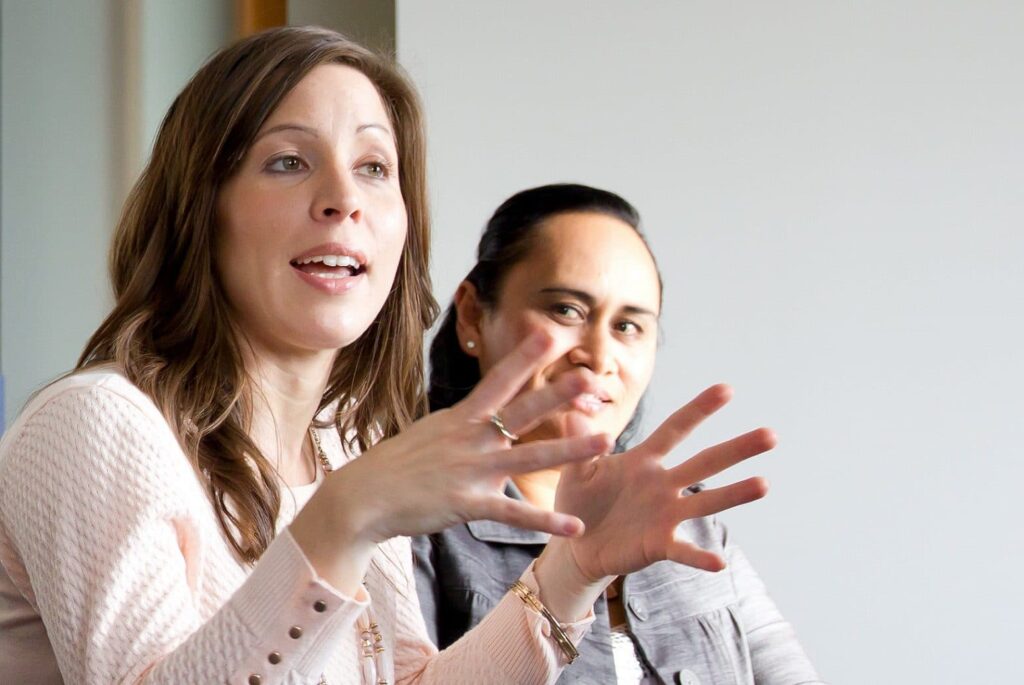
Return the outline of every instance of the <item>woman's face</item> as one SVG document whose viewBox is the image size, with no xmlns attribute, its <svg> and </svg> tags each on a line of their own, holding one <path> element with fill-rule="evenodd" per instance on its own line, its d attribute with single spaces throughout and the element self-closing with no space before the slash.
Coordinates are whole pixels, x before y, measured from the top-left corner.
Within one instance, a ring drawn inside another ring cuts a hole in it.
<svg viewBox="0 0 1024 685">
<path fill-rule="evenodd" d="M 304 354 L 342 348 L 363 334 L 380 311 L 390 291 L 403 248 L 408 220 L 399 184 L 398 157 L 392 126 L 377 90 L 367 77 L 351 67 L 336 64 L 316 66 L 282 101 L 263 126 L 234 176 L 224 184 L 218 198 L 218 233 L 216 263 L 237 325 L 257 349 L 274 354 Z"/>
<path fill-rule="evenodd" d="M 578 367 L 588 367 L 597 377 L 601 393 L 555 415 L 522 439 L 532 440 L 571 435 L 574 427 L 617 436 L 626 426 L 652 376 L 656 353 L 660 290 L 656 268 L 648 249 L 632 227 L 618 219 L 597 213 L 565 213 L 549 218 L 535 229 L 533 244 L 526 257 L 507 272 L 495 306 L 480 309 L 478 328 L 460 327 L 463 349 L 478 353 L 482 375 L 533 331 L 544 330 L 554 337 L 563 354 L 552 363 L 536 372 L 527 387 L 536 388 L 552 382 L 558 375 Z M 465 341 L 479 334 L 476 348 L 468 350 Z M 572 413 L 584 420 L 570 422 Z"/>
</svg>

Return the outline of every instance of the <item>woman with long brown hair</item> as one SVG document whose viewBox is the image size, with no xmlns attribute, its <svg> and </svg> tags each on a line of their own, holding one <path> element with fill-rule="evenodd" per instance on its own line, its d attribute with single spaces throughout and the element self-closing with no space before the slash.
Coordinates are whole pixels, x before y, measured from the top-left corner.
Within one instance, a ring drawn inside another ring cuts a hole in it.
<svg viewBox="0 0 1024 685">
<path fill-rule="evenodd" d="M 512 447 L 513 439 L 568 402 L 584 406 L 597 385 L 584 368 L 542 389 L 520 393 L 532 372 L 560 354 L 551 336 L 532 335 L 508 354 L 462 403 L 423 418 L 421 339 L 436 310 L 429 288 L 423 128 L 415 91 L 395 67 L 334 32 L 287 27 L 246 39 L 213 56 L 177 98 L 160 128 L 152 158 L 128 200 L 110 252 L 115 308 L 91 338 L 74 372 L 42 389 L 26 406 L 0 445 L 0 674 L 17 682 L 276 683 L 407 682 L 550 683 L 573 657 L 601 579 L 582 575 L 571 554 L 613 541 L 616 563 L 642 567 L 662 557 L 712 567 L 721 561 L 670 537 L 681 511 L 659 505 L 678 500 L 679 480 L 719 470 L 759 450 L 726 448 L 678 469 L 651 472 L 633 502 L 619 500 L 597 531 L 587 531 L 576 513 L 548 512 L 502 495 L 508 475 L 594 458 L 612 447 L 604 433 Z M 414 590 L 408 538 L 472 519 L 488 519 L 580 540 L 572 551 L 554 541 L 478 628 L 440 655 L 427 639 Z M 692 498 L 705 512 L 763 496 L 764 484 L 755 479 Z M 675 443 L 704 410 L 707 398 L 685 408 L 660 438 L 661 449 Z M 637 521 L 666 533 L 642 550 L 628 532 Z M 574 497 L 600 506 L 607 489 L 581 487 Z"/>
</svg>

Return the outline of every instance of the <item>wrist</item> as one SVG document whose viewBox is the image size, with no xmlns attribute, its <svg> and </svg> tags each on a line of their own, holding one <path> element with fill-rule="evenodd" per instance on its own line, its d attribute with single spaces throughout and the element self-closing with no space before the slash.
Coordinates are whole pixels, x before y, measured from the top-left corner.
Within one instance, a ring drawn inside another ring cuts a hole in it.
<svg viewBox="0 0 1024 685">
<path fill-rule="evenodd" d="M 296 517 L 289 527 L 291 534 L 319 576 L 345 595 L 356 596 L 377 547 L 371 533 L 366 510 L 359 506 L 357 499 L 346 497 L 334 487 L 335 476 L 329 475 L 327 480 Z"/>
<path fill-rule="evenodd" d="M 553 537 L 537 560 L 534 565 L 534 576 L 537 582 L 539 599 L 560 622 L 574 622 L 583 618 L 592 607 L 594 603 L 614 577 L 610 576 L 593 579 L 587 577 L 580 568 L 571 547 L 569 539 Z"/>
</svg>

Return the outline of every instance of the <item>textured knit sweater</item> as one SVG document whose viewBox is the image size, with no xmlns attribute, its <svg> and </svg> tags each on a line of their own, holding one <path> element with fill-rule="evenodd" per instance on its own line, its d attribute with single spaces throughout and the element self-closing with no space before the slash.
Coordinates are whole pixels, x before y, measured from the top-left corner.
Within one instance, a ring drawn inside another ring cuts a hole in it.
<svg viewBox="0 0 1024 685">
<path fill-rule="evenodd" d="M 277 537 L 254 567 L 238 561 L 221 530 L 205 489 L 158 409 L 146 395 L 115 371 L 101 370 L 76 374 L 51 385 L 31 401 L 0 443 L 0 681 L 34 683 L 261 683 L 317 683 L 323 673 L 328 683 L 362 683 L 365 659 L 360 652 L 360 635 L 371 619 L 378 624 L 386 650 L 377 658 L 390 683 L 552 683 L 564 664 L 544 619 L 509 594 L 482 624 L 440 655 L 425 632 L 414 585 L 408 539 L 398 537 L 380 545 L 357 597 L 346 596 L 317 576 L 286 527 L 317 484 L 285 491 Z M 342 468 L 347 458 L 336 430 L 324 430 L 320 440 L 332 464 Z M 570 637 L 577 643 L 593 617 L 569 626 Z M 531 567 L 522 578 L 536 590 Z"/>
</svg>

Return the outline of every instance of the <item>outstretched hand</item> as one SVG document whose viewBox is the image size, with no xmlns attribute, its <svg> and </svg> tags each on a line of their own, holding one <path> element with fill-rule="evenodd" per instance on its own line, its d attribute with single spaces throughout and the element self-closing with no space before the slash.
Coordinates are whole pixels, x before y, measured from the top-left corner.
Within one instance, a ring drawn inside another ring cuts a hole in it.
<svg viewBox="0 0 1024 685">
<path fill-rule="evenodd" d="M 731 390 L 726 384 L 709 387 L 667 419 L 645 442 L 626 452 L 569 464 L 563 467 L 556 498 L 556 510 L 576 515 L 586 524 L 584 535 L 563 541 L 582 576 L 589 582 L 634 572 L 664 559 L 710 571 L 722 570 L 726 564 L 720 556 L 678 538 L 676 530 L 681 522 L 709 515 L 758 499 L 767 494 L 767 481 L 756 477 L 694 494 L 683 494 L 689 486 L 704 480 L 748 458 L 772 449 L 777 441 L 773 432 L 764 427 L 703 450 L 675 467 L 665 468 L 661 461 L 705 419 L 730 401 Z"/>
<path fill-rule="evenodd" d="M 512 433 L 528 433 L 549 414 L 584 393 L 595 391 L 595 379 L 589 371 L 579 370 L 537 390 L 519 393 L 537 367 L 550 363 L 550 358 L 559 353 L 549 335 L 533 335 L 497 364 L 462 402 L 424 417 L 397 436 L 380 443 L 336 472 L 346 493 L 337 500 L 344 503 L 348 523 L 360 526 L 364 536 L 376 542 L 398 535 L 406 536 L 434 532 L 467 520 L 488 519 L 559 535 L 577 535 L 584 527 L 575 515 L 544 511 L 528 503 L 510 499 L 503 494 L 503 484 L 510 475 L 558 466 L 609 451 L 612 438 L 602 434 L 513 445 L 491 422 L 491 416 L 499 413 L 504 426 Z"/>
</svg>

